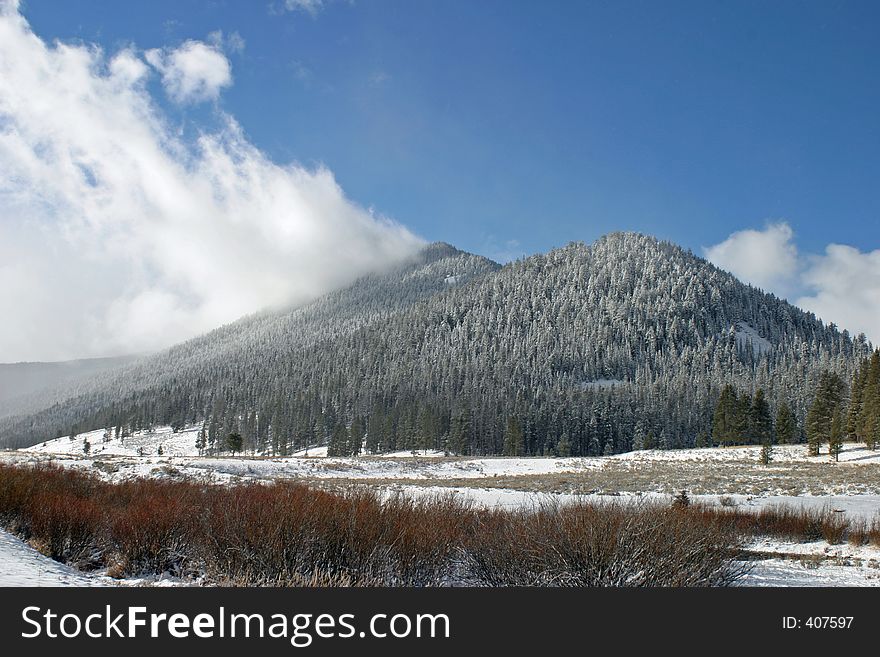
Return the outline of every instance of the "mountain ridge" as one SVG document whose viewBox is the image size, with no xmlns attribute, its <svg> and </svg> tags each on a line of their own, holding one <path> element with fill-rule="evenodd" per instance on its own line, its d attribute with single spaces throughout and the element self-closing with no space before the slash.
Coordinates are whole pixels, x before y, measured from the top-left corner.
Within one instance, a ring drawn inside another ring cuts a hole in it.
<svg viewBox="0 0 880 657">
<path fill-rule="evenodd" d="M 253 450 L 276 454 L 339 439 L 342 431 L 359 433 L 369 449 L 438 448 L 489 454 L 502 452 L 512 420 L 522 434 L 523 452 L 588 454 L 629 450 L 649 436 L 669 447 L 689 446 L 708 425 L 715 395 L 726 382 L 748 389 L 765 388 L 773 405 L 783 399 L 804 416 L 810 383 L 826 368 L 848 376 L 869 347 L 864 338 L 853 339 L 785 301 L 750 286 L 677 245 L 638 233 L 616 232 L 588 244 L 579 242 L 502 265 L 442 243 L 432 243 L 405 265 L 367 277 L 300 308 L 252 315 L 137 363 L 39 413 L 0 423 L 0 437 L 10 444 L 31 444 L 58 434 L 110 426 L 202 422 L 215 442 L 229 432 L 241 432 Z M 595 386 L 591 382 L 617 380 L 628 385 Z"/>
</svg>

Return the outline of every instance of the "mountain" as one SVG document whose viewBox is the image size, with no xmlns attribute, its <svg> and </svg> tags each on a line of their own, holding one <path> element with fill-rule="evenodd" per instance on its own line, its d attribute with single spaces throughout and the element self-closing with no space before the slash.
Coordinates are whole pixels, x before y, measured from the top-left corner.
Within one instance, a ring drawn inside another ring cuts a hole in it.
<svg viewBox="0 0 880 657">
<path fill-rule="evenodd" d="M 52 362 L 32 362 L 0 363 L 0 416 L 6 415 L 23 410 L 33 404 L 33 400 L 42 398 L 51 391 L 77 380 L 92 376 L 101 372 L 121 367 L 135 360 L 135 356 L 123 356 L 119 357 L 82 359 Z M 39 400 L 35 405 L 39 408 Z"/>
<path fill-rule="evenodd" d="M 710 430 L 712 410 L 721 388 L 728 382 L 747 392 L 763 387 L 772 406 L 786 400 L 802 420 L 820 372 L 829 368 L 848 378 L 871 347 L 862 335 L 856 340 L 780 299 L 745 284 L 678 246 L 639 234 L 615 232 L 589 245 L 578 243 L 503 266 L 444 244 L 433 244 L 405 265 L 370 276 L 302 308 L 257 314 L 70 389 L 67 398 L 33 414 L 0 420 L 0 439 L 11 445 L 28 445 L 68 433 L 118 425 L 130 430 L 152 425 L 204 423 L 209 445 L 234 431 L 242 435 L 245 449 L 282 454 L 307 446 L 330 443 L 331 451 L 346 452 L 363 443 L 372 451 L 436 447 L 471 453 L 588 454 L 625 451 L 651 442 L 663 447 L 691 446 L 699 434 Z"/>
</svg>

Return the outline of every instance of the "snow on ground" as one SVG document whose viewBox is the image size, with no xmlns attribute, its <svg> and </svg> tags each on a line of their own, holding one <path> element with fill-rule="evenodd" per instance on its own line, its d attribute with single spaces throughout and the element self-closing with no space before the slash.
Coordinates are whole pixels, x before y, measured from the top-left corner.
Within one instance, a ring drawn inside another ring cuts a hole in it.
<svg viewBox="0 0 880 657">
<path fill-rule="evenodd" d="M 326 457 L 326 447 L 311 448 L 286 457 L 199 457 L 195 444 L 198 426 L 174 432 L 166 426 L 120 440 L 103 441 L 103 430 L 82 435 L 72 442 L 67 436 L 22 451 L 0 453 L 1 461 L 17 463 L 52 462 L 63 466 L 84 469 L 111 481 L 137 477 L 190 477 L 221 483 L 248 480 L 301 479 L 306 481 L 361 482 L 375 486 L 385 494 L 454 495 L 486 507 L 513 509 L 534 506 L 550 500 L 564 503 L 581 499 L 614 500 L 643 500 L 671 503 L 670 491 L 678 475 L 693 500 L 751 510 L 781 505 L 838 511 L 851 519 L 880 520 L 880 451 L 870 451 L 860 444 L 845 443 L 839 463 L 831 463 L 827 452 L 818 457 L 807 456 L 805 445 L 774 446 L 772 466 L 758 465 L 760 446 L 659 451 L 647 450 L 606 457 L 568 458 L 445 457 L 441 452 L 406 452 L 350 458 Z M 743 584 L 751 586 L 880 586 L 880 549 L 830 545 L 824 542 L 795 544 L 776 541 L 759 541 L 748 548 L 767 557 L 750 562 L 751 570 Z M 17 564 L 6 569 L 11 580 L 50 585 L 95 583 L 97 575 L 84 576 L 51 561 L 9 535 L 0 535 L 0 564 Z M 89 455 L 82 453 L 83 438 L 92 443 Z"/>
<path fill-rule="evenodd" d="M 437 496 L 450 495 L 487 508 L 508 509 L 537 506 L 546 502 L 566 504 L 576 502 L 630 502 L 643 501 L 648 503 L 671 504 L 675 496 L 669 494 L 652 492 L 640 493 L 600 494 L 566 494 L 540 493 L 500 488 L 456 487 L 421 485 L 396 485 L 385 489 L 416 496 Z M 695 503 L 731 506 L 744 511 L 757 511 L 765 508 L 782 507 L 801 508 L 839 512 L 851 520 L 880 520 L 880 495 L 818 496 L 774 496 L 754 497 L 742 495 L 691 495 L 691 500 Z"/>
<path fill-rule="evenodd" d="M 818 563 L 785 559 L 769 559 L 752 562 L 752 570 L 740 581 L 739 586 L 758 587 L 873 587 L 880 586 L 880 571 L 877 566 L 847 565 L 838 565 L 826 562 Z"/>
<path fill-rule="evenodd" d="M 447 456 L 444 452 L 437 450 L 412 450 L 408 451 L 399 451 L 375 455 L 381 458 L 439 458 Z"/>
<path fill-rule="evenodd" d="M 610 459 L 617 461 L 705 462 L 709 463 L 742 462 L 757 463 L 761 450 L 761 446 L 733 446 L 735 447 L 670 450 L 641 450 L 605 457 L 584 457 L 562 458 L 527 457 L 450 458 L 453 462 L 474 464 L 474 469 L 464 465 L 466 470 L 476 469 L 504 475 L 537 474 L 580 470 L 601 467 Z M 201 426 L 192 426 L 174 432 L 171 427 L 165 426 L 148 431 L 140 431 L 119 440 L 111 430 L 109 441 L 104 439 L 105 430 L 101 429 L 78 435 L 73 441 L 67 435 L 21 450 L 25 453 L 85 456 L 83 445 L 86 440 L 90 443 L 89 457 L 119 456 L 157 456 L 160 446 L 164 456 L 187 457 L 199 457 L 195 442 Z M 827 452 L 819 457 L 807 456 L 806 444 L 778 445 L 773 447 L 773 463 L 813 463 L 831 460 Z M 441 450 L 404 450 L 395 452 L 375 455 L 364 454 L 350 458 L 335 458 L 335 463 L 347 463 L 378 458 L 391 459 L 438 459 L 446 456 Z M 870 451 L 862 444 L 845 443 L 839 461 L 843 463 L 880 464 L 880 450 Z M 299 450 L 284 458 L 327 458 L 327 446 Z M 603 380 L 594 383 L 623 383 L 617 381 Z M 486 466 L 493 461 L 497 466 Z"/>
<path fill-rule="evenodd" d="M 743 462 L 758 463 L 762 446 L 734 446 L 674 450 L 644 450 L 628 452 L 608 457 L 615 460 L 640 462 L 647 461 L 676 461 L 716 463 L 721 462 Z M 827 445 L 823 447 L 824 452 L 817 457 L 807 455 L 807 447 L 804 443 L 793 445 L 774 445 L 772 451 L 772 463 L 814 463 L 831 461 L 827 451 Z M 880 464 L 880 450 L 869 451 L 864 444 L 844 443 L 839 459 L 840 463 L 867 464 Z"/>
<path fill-rule="evenodd" d="M 179 586 L 191 584 L 167 575 L 153 575 L 142 577 L 132 577 L 118 580 L 109 577 L 101 571 L 85 573 L 47 557 L 14 535 L 0 528 L 0 587 L 96 587 L 119 586 L 145 586 L 158 587 Z"/>
<path fill-rule="evenodd" d="M 104 586 L 109 585 L 100 578 L 85 575 L 70 567 L 50 559 L 6 531 L 0 530 L 0 586 L 30 586 L 53 587 L 78 586 Z"/>
<path fill-rule="evenodd" d="M 286 457 L 197 456 L 194 427 L 175 432 L 163 427 L 149 433 L 145 432 L 120 440 L 101 441 L 102 431 L 84 434 L 93 445 L 88 455 L 83 453 L 80 441 L 62 437 L 25 450 L 0 453 L 0 459 L 15 462 L 51 460 L 61 465 L 92 469 L 105 478 L 112 480 L 134 476 L 192 476 L 225 482 L 231 478 L 348 480 L 380 483 L 386 481 L 437 483 L 478 486 L 481 480 L 491 480 L 491 486 L 530 491 L 567 492 L 667 492 L 684 488 L 693 493 L 726 494 L 742 503 L 744 499 L 820 495 L 833 503 L 836 495 L 880 495 L 880 451 L 870 451 L 862 444 L 845 443 L 839 463 L 832 463 L 827 453 L 816 457 L 807 456 L 805 445 L 775 446 L 771 466 L 759 465 L 760 446 L 674 450 L 645 450 L 605 457 L 446 457 L 439 451 L 399 452 L 350 458 L 326 456 L 326 447 L 314 447 Z M 157 455 L 160 444 L 164 455 Z"/>
<path fill-rule="evenodd" d="M 880 495 L 831 495 L 813 496 L 807 495 L 793 496 L 779 495 L 757 496 L 729 495 L 694 495 L 693 500 L 716 504 L 720 504 L 723 500 L 725 504 L 732 504 L 741 510 L 759 510 L 764 508 L 781 507 L 791 507 L 809 509 L 819 511 L 827 510 L 845 515 L 849 520 L 864 520 L 869 522 L 876 519 L 880 520 Z"/>
<path fill-rule="evenodd" d="M 328 447 L 325 446 L 321 447 L 314 447 L 296 451 L 290 455 L 297 458 L 320 458 L 327 457 L 328 451 Z"/>
<path fill-rule="evenodd" d="M 108 435 L 109 439 L 105 439 L 105 430 L 101 429 L 77 435 L 73 440 L 66 436 L 44 442 L 23 451 L 39 454 L 70 454 L 85 455 L 84 442 L 89 442 L 89 454 L 93 456 L 150 456 L 158 454 L 160 447 L 164 455 L 177 456 L 190 456 L 197 455 L 196 441 L 200 426 L 190 427 L 174 432 L 171 427 L 165 426 L 149 431 L 139 431 L 125 438 L 116 438 L 111 428 Z"/>
<path fill-rule="evenodd" d="M 748 547 L 752 550 L 780 556 L 750 562 L 751 570 L 741 582 L 741 586 L 773 587 L 786 586 L 811 587 L 880 586 L 880 549 L 868 546 L 830 545 L 823 541 L 808 543 L 793 543 L 764 539 Z"/>
<path fill-rule="evenodd" d="M 750 344 L 756 356 L 772 349 L 772 344 L 765 338 L 760 335 L 757 330 L 747 323 L 739 320 L 735 325 L 735 338 L 740 349 L 744 349 Z"/>
</svg>

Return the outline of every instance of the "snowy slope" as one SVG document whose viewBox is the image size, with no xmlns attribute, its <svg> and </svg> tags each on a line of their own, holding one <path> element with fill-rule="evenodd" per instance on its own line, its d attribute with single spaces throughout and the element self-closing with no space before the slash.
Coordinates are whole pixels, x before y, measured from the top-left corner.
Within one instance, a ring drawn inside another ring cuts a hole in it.
<svg viewBox="0 0 880 657">
<path fill-rule="evenodd" d="M 735 324 L 735 335 L 738 347 L 743 350 L 750 346 L 756 355 L 760 355 L 772 349 L 772 344 L 758 333 L 759 332 L 746 322 L 740 321 Z"/>
<path fill-rule="evenodd" d="M 66 565 L 57 562 L 43 555 L 6 531 L 0 530 L 0 586 L 11 586 L 28 587 L 32 586 L 53 587 L 80 586 L 107 586 L 107 582 L 99 578 L 87 576 Z"/>
<path fill-rule="evenodd" d="M 23 450 L 30 453 L 48 454 L 84 455 L 84 443 L 86 439 L 90 445 L 89 452 L 90 456 L 156 456 L 161 446 L 163 455 L 176 456 L 194 456 L 199 454 L 195 445 L 200 426 L 185 428 L 176 433 L 168 426 L 157 428 L 151 431 L 139 431 L 128 437 L 116 439 L 111 431 L 110 441 L 104 442 L 105 430 L 101 429 L 78 435 L 72 442 L 68 436 L 47 441 Z"/>
</svg>

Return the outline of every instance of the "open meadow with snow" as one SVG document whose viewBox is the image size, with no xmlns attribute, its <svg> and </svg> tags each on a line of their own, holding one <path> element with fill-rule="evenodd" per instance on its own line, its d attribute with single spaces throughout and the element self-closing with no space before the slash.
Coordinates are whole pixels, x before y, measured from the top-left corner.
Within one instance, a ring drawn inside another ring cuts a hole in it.
<svg viewBox="0 0 880 657">
<path fill-rule="evenodd" d="M 564 502 L 587 499 L 636 500 L 668 504 L 683 490 L 692 501 L 746 511 L 785 506 L 831 512 L 849 520 L 871 522 L 880 519 L 880 451 L 869 451 L 861 444 L 846 443 L 837 463 L 825 453 L 817 457 L 808 456 L 804 445 L 775 446 L 771 464 L 759 464 L 759 446 L 678 450 L 646 450 L 604 457 L 562 458 L 451 457 L 438 452 L 373 455 L 346 458 L 326 457 L 326 448 L 315 448 L 284 457 L 258 456 L 198 455 L 195 427 L 176 431 L 164 427 L 119 439 L 100 431 L 48 441 L 25 450 L 3 452 L 0 460 L 12 464 L 50 463 L 91 473 L 110 483 L 138 478 L 185 479 L 219 483 L 258 481 L 295 481 L 333 490 L 369 487 L 385 495 L 402 494 L 410 496 L 449 495 L 486 507 L 509 509 L 536 507 L 545 501 Z M 797 542 L 762 539 L 749 547 L 751 569 L 743 583 L 758 586 L 799 585 L 880 585 L 880 545 L 831 544 L 825 541 Z M 81 584 L 85 576 L 38 561 L 42 555 L 13 547 L 18 539 L 6 534 L 0 542 L 0 553 L 17 555 L 18 572 L 28 571 L 27 564 L 42 564 L 33 575 L 56 584 Z M 27 575 L 13 575 L 11 582 L 37 582 Z"/>
</svg>

